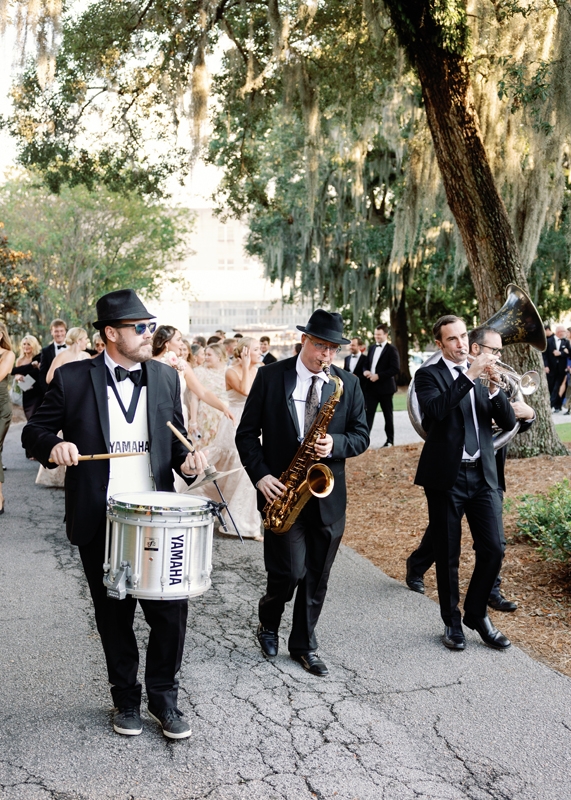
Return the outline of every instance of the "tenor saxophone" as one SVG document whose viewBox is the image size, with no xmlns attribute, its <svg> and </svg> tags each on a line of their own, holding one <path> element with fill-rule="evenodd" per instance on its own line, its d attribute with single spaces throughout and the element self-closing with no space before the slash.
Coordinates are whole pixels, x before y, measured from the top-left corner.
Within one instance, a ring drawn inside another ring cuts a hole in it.
<svg viewBox="0 0 571 800">
<path fill-rule="evenodd" d="M 280 481 L 286 488 L 282 495 L 274 501 L 266 503 L 263 511 L 265 528 L 270 529 L 277 534 L 283 534 L 290 530 L 302 509 L 311 497 L 324 498 L 332 492 L 334 485 L 334 477 L 330 467 L 320 462 L 314 451 L 314 446 L 317 440 L 326 434 L 337 404 L 340 400 L 343 392 L 343 381 L 338 377 L 330 374 L 329 365 L 322 362 L 322 368 L 329 380 L 335 382 L 335 391 L 319 410 L 313 423 L 302 442 L 287 470 L 280 477 Z"/>
</svg>

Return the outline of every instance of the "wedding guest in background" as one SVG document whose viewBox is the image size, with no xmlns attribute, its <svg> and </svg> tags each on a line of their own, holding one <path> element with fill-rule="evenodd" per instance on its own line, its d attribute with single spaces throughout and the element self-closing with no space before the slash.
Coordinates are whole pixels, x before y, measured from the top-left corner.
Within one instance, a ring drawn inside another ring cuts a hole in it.
<svg viewBox="0 0 571 800">
<path fill-rule="evenodd" d="M 191 344 L 186 338 L 182 338 L 180 346 L 181 354 L 181 358 L 186 361 L 192 365 L 191 354 Z"/>
<path fill-rule="evenodd" d="M 20 342 L 20 354 L 11 373 L 16 376 L 15 380 L 20 383 L 26 384 L 25 376 L 29 376 L 35 382 L 30 387 L 25 389 L 21 386 L 23 397 L 23 409 L 27 420 L 29 420 L 40 403 L 43 397 L 43 393 L 40 388 L 39 355 L 41 352 L 41 346 L 37 338 L 27 333 Z"/>
<path fill-rule="evenodd" d="M 225 472 L 239 467 L 240 469 L 220 480 L 220 487 L 229 506 L 236 525 L 244 538 L 251 538 L 259 541 L 263 540 L 261 529 L 261 516 L 257 509 L 257 500 L 256 491 L 242 466 L 235 443 L 235 427 L 226 419 L 221 419 L 216 435 L 209 443 L 209 463 L 216 465 L 217 472 Z M 248 336 L 240 339 L 235 348 L 232 366 L 226 370 L 225 381 L 231 411 L 238 424 L 242 414 L 246 400 L 260 364 L 260 348 L 259 341 Z M 216 490 L 209 483 L 201 490 L 199 486 L 193 493 L 200 493 L 212 499 L 216 499 Z M 231 535 L 236 535 L 232 529 L 232 524 L 228 519 L 228 527 Z"/>
<path fill-rule="evenodd" d="M 202 367 L 205 362 L 205 349 L 200 345 L 196 344 L 191 346 L 191 352 L 190 363 L 193 368 Z"/>
<path fill-rule="evenodd" d="M 269 351 L 270 343 L 270 338 L 267 336 L 261 336 L 259 342 L 260 340 L 260 346 L 261 358 L 262 362 L 266 365 L 273 363 L 277 361 L 276 357 Z"/>
<path fill-rule="evenodd" d="M 234 355 L 234 349 L 237 343 L 237 338 L 225 338 L 222 343 L 224 347 L 226 352 L 227 362 L 227 367 L 231 367 Z"/>
<path fill-rule="evenodd" d="M 105 344 L 100 334 L 97 331 L 93 336 L 93 347 L 97 355 L 101 353 L 105 350 Z"/>
<path fill-rule="evenodd" d="M 207 344 L 207 339 L 203 336 L 198 335 L 193 338 L 193 340 L 192 344 L 198 344 L 205 348 Z"/>
<path fill-rule="evenodd" d="M 225 350 L 219 344 L 213 344 L 206 348 L 204 365 L 197 368 L 195 374 L 205 388 L 210 389 L 223 403 L 228 403 L 225 374 L 226 370 Z M 200 435 L 200 448 L 207 447 L 215 437 L 222 416 L 221 412 L 202 402 L 193 394 L 191 395 L 189 432 Z"/>
<path fill-rule="evenodd" d="M 208 338 L 207 342 L 207 346 L 214 343 L 222 343 L 223 339 L 217 335 L 213 335 Z"/>
<path fill-rule="evenodd" d="M 67 332 L 65 341 L 66 349 L 59 352 L 52 362 L 46 376 L 46 384 L 51 383 L 55 370 L 64 364 L 86 359 L 91 357 L 86 351 L 88 340 L 87 330 L 79 327 L 74 327 Z"/>
<path fill-rule="evenodd" d="M 0 322 L 0 514 L 4 514 L 4 509 L 5 503 L 3 493 L 4 471 L 2 459 L 3 444 L 10 425 L 12 414 L 12 405 L 8 393 L 8 376 L 11 372 L 15 361 L 15 355 L 13 351 L 9 334 L 5 325 Z"/>
<path fill-rule="evenodd" d="M 294 344 L 293 351 L 293 355 L 296 356 L 300 354 L 302 347 L 302 346 L 301 342 L 297 342 Z"/>
<path fill-rule="evenodd" d="M 67 331 L 67 325 L 64 320 L 57 318 L 50 323 L 50 333 L 52 337 L 52 342 L 41 350 L 40 360 L 40 390 L 45 393 L 47 386 L 46 376 L 53 361 L 58 354 L 67 347 L 65 342 Z"/>
</svg>

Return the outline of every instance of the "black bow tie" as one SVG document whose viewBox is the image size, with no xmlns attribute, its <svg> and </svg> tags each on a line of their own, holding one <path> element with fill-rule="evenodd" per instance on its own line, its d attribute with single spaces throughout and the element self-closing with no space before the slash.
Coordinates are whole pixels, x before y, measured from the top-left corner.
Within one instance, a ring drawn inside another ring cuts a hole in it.
<svg viewBox="0 0 571 800">
<path fill-rule="evenodd" d="M 62 349 L 66 349 L 66 344 L 62 344 L 60 345 L 56 345 L 56 349 L 58 350 Z"/>
<path fill-rule="evenodd" d="M 383 344 L 385 343 L 378 343 L 377 342 L 376 347 L 383 347 Z"/>
<path fill-rule="evenodd" d="M 142 371 L 141 369 L 130 371 L 120 366 L 116 366 L 114 371 L 117 382 L 121 382 L 127 378 L 129 378 L 135 385 L 139 385 L 142 375 Z"/>
</svg>

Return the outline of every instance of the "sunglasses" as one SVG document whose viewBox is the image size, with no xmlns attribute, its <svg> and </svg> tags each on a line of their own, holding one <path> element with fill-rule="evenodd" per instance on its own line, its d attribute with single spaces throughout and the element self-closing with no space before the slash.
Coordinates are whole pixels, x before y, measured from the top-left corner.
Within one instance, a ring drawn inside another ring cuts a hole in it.
<svg viewBox="0 0 571 800">
<path fill-rule="evenodd" d="M 157 324 L 154 322 L 146 323 L 142 322 L 140 323 L 132 323 L 116 324 L 111 327 L 117 328 L 134 328 L 136 334 L 140 336 L 146 332 L 147 328 L 152 335 L 155 332 Z"/>
</svg>

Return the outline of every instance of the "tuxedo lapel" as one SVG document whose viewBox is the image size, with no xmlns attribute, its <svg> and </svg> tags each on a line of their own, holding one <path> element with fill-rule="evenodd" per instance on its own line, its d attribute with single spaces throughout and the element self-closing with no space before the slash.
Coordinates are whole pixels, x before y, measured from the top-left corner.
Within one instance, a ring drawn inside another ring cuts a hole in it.
<svg viewBox="0 0 571 800">
<path fill-rule="evenodd" d="M 443 358 L 442 358 L 436 363 L 436 367 L 440 370 L 440 374 L 446 386 L 451 386 L 454 381 L 454 379 L 448 367 Z"/>
<path fill-rule="evenodd" d="M 108 453 L 110 450 L 110 429 L 108 405 L 107 392 L 107 384 L 106 367 L 103 353 L 92 360 L 91 364 L 92 368 L 90 374 L 94 391 L 100 424 L 106 446 Z"/>
<path fill-rule="evenodd" d="M 298 419 L 293 396 L 297 380 L 297 374 L 294 361 L 293 366 L 284 373 L 284 385 L 286 404 L 293 421 L 298 438 L 301 436 Z"/>
</svg>

